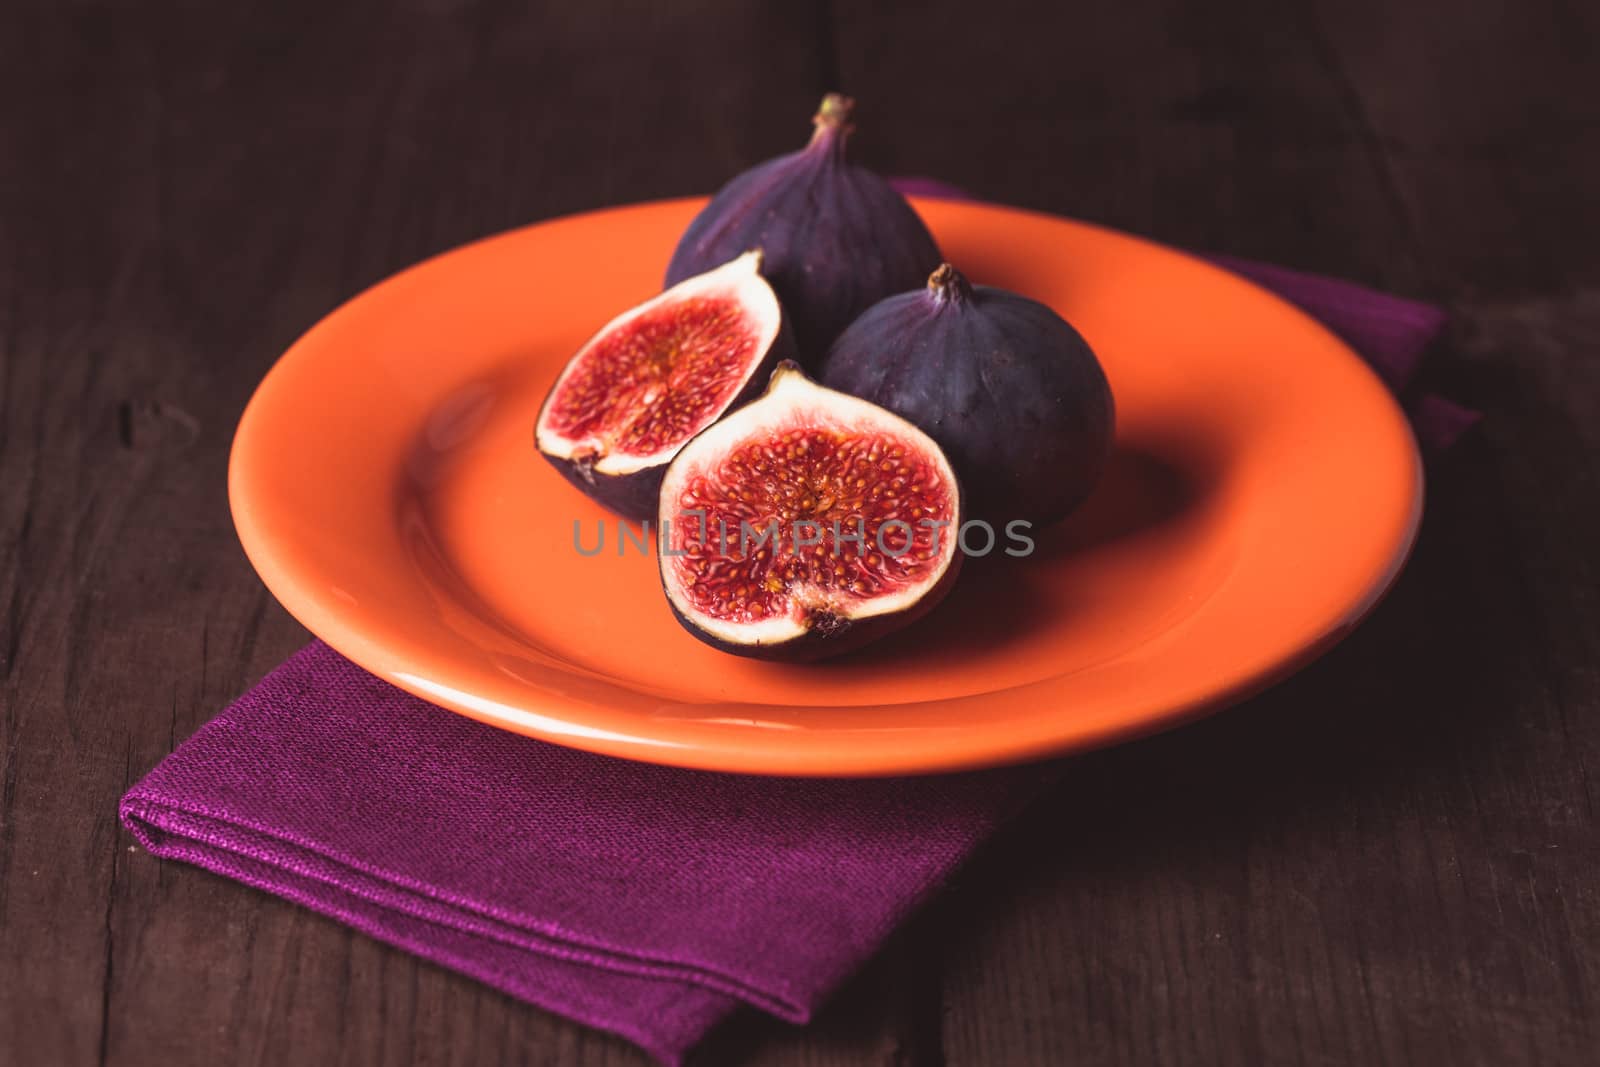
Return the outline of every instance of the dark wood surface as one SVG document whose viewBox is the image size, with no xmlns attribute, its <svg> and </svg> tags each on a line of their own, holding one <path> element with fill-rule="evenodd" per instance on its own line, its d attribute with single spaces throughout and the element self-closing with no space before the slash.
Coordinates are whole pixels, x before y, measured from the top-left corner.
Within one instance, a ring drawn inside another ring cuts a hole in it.
<svg viewBox="0 0 1600 1067">
<path fill-rule="evenodd" d="M 1271 0 L 1214 5 L 1158 0 L 1102 5 L 397 2 L 126 3 L 121 0 L 11 0 L 0 9 L 0 1061 L 17 1064 L 641 1064 L 642 1054 L 259 893 L 136 850 L 114 817 L 123 788 L 307 638 L 255 579 L 233 537 L 223 488 L 230 432 L 254 384 L 296 334 L 345 297 L 407 263 L 476 236 L 562 212 L 710 189 L 742 166 L 795 145 L 819 92 L 839 85 L 862 99 L 860 153 L 885 172 L 934 174 L 995 199 L 1088 218 L 1174 243 L 1320 270 L 1446 304 L 1454 319 L 1430 382 L 1489 413 L 1480 430 L 1432 469 L 1428 518 L 1410 570 L 1368 625 L 1321 663 L 1251 704 L 1168 736 L 1076 759 L 1067 783 L 998 841 L 807 1029 L 746 1016 L 712 1038 L 699 1060 L 769 1064 L 1482 1064 L 1594 1062 L 1600 1043 L 1600 608 L 1596 479 L 1600 394 L 1600 7 L 1568 0 Z"/>
</svg>

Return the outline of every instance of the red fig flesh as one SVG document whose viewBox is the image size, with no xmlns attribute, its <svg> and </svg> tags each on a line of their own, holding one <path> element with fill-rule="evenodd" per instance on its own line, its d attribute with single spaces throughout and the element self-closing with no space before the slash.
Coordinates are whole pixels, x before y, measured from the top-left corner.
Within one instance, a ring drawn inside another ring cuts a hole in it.
<svg viewBox="0 0 1600 1067">
<path fill-rule="evenodd" d="M 957 532 L 962 521 L 959 485 L 945 456 L 928 436 L 891 412 L 810 382 L 791 363 L 780 365 L 766 394 L 693 439 L 670 465 L 661 487 L 662 581 L 674 614 L 696 637 L 727 651 L 765 659 L 810 660 L 847 651 L 910 623 L 934 606 L 952 585 L 959 563 Z"/>
<path fill-rule="evenodd" d="M 752 251 L 708 273 L 693 277 L 610 321 L 572 357 L 551 389 L 538 418 L 535 437 L 538 450 L 578 488 L 614 510 L 634 518 L 654 518 L 660 482 L 666 466 L 686 441 L 759 391 L 776 361 L 789 355 L 792 345 L 774 292 L 760 274 L 761 254 Z"/>
</svg>

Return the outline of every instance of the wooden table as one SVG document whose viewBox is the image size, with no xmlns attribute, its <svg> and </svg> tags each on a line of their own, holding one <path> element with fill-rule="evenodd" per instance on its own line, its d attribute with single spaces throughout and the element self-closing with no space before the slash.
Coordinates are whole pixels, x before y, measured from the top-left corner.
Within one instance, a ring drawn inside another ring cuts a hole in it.
<svg viewBox="0 0 1600 1067">
<path fill-rule="evenodd" d="M 705 191 L 750 162 L 798 145 L 821 90 L 840 85 L 861 98 L 859 154 L 885 172 L 932 174 L 1006 202 L 1088 218 L 1170 242 L 1336 274 L 1447 305 L 1454 321 L 1428 383 L 1489 412 L 1480 430 L 1432 469 L 1428 518 L 1410 570 L 1371 622 L 1328 658 L 1260 700 L 1175 734 L 1077 759 L 1067 785 L 1012 829 L 805 1030 L 748 1016 L 711 1039 L 700 1061 L 769 1064 L 1484 1064 L 1594 1062 L 1600 1032 L 1600 617 L 1596 441 L 1600 434 L 1600 7 L 1563 0 L 1393 4 L 1383 0 L 1047 5 L 669 3 L 643 18 L 623 6 L 455 0 L 241 3 L 12 0 L 0 16 L 0 1062 L 23 1064 L 643 1064 L 642 1054 L 257 892 L 136 850 L 114 815 L 123 789 L 307 638 L 263 590 L 234 541 L 223 488 L 230 432 L 253 386 L 298 332 L 358 289 L 427 254 L 529 220 L 613 203 Z"/>
</svg>

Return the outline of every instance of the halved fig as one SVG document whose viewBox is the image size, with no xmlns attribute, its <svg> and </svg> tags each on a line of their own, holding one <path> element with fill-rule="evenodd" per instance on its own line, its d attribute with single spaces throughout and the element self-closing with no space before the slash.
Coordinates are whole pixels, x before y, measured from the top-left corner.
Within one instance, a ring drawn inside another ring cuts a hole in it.
<svg viewBox="0 0 1600 1067">
<path fill-rule="evenodd" d="M 536 447 L 573 485 L 612 510 L 633 518 L 654 519 L 663 472 L 684 444 L 728 411 L 757 395 L 775 363 L 792 355 L 793 343 L 774 292 L 761 274 L 762 254 L 752 250 L 717 268 L 685 280 L 610 321 L 572 357 L 552 387 L 537 418 Z"/>
<path fill-rule="evenodd" d="M 725 651 L 759 658 L 805 661 L 849 651 L 919 618 L 948 593 L 959 567 L 958 533 L 962 519 L 961 491 L 950 463 L 934 441 L 911 423 L 876 405 L 814 384 L 791 362 L 779 364 L 765 395 L 695 437 L 670 464 L 660 490 L 660 567 L 664 589 L 675 616 L 694 636 Z"/>
</svg>

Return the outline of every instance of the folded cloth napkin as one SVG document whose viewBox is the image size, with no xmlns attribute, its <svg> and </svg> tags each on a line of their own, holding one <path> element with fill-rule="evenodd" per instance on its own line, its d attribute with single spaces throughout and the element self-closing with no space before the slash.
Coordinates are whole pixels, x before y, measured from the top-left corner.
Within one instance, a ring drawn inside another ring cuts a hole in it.
<svg viewBox="0 0 1600 1067">
<path fill-rule="evenodd" d="M 303 904 L 375 936 L 588 1024 L 619 1033 L 672 1063 L 742 1000 L 797 1023 L 873 951 L 904 916 L 1039 785 L 1045 768 L 899 780 L 780 779 L 679 770 L 594 755 L 513 735 L 441 709 L 388 685 L 314 641 L 196 733 L 125 796 L 123 821 L 154 855 L 188 861 Z"/>
<path fill-rule="evenodd" d="M 1435 306 L 1382 294 L 1350 282 L 1303 273 L 1286 268 L 1227 256 L 1209 255 L 1203 257 L 1276 293 L 1320 321 L 1363 356 L 1389 388 L 1402 398 L 1420 444 L 1428 451 L 1439 452 L 1449 448 L 1482 417 L 1480 413 L 1435 393 L 1418 393 L 1412 388 L 1429 345 L 1446 323 L 1445 313 Z"/>
<path fill-rule="evenodd" d="M 371 676 L 315 641 L 187 740 L 124 797 L 121 818 L 151 853 L 189 862 L 309 907 L 374 936 L 573 1019 L 623 1035 L 672 1064 L 741 1002 L 799 1023 L 881 945 L 892 929 L 1013 812 L 1054 779 L 1050 766 L 914 779 L 857 780 L 778 779 L 684 771 L 592 755 L 505 733 L 425 703 Z M 1356 346 L 1397 391 L 1405 386 L 1443 318 L 1434 308 L 1282 269 L 1228 260 L 1225 264 L 1303 306 Z M 1440 401 L 1418 426 L 1442 445 L 1474 416 Z"/>
</svg>

